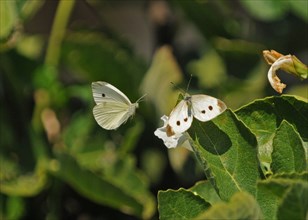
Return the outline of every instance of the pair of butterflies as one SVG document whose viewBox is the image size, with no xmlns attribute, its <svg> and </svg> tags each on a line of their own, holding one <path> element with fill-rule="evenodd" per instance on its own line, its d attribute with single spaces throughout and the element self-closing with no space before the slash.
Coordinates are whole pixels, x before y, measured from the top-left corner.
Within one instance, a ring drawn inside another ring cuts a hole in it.
<svg viewBox="0 0 308 220">
<path fill-rule="evenodd" d="M 99 81 L 92 83 L 92 90 L 94 99 L 97 105 L 93 109 L 93 115 L 98 124 L 103 128 L 109 130 L 117 129 L 120 125 L 124 123 L 133 115 L 134 115 L 136 110 L 139 106 L 138 102 L 144 97 L 139 98 L 135 103 L 131 103 L 127 96 L 114 86 L 106 82 Z M 211 120 L 220 114 L 226 109 L 226 105 L 220 100 L 210 96 L 198 94 L 200 95 L 185 96 L 183 100 L 180 101 L 170 114 L 166 132 L 169 137 L 176 133 L 184 133 L 191 125 L 194 117 L 203 122 Z"/>
</svg>

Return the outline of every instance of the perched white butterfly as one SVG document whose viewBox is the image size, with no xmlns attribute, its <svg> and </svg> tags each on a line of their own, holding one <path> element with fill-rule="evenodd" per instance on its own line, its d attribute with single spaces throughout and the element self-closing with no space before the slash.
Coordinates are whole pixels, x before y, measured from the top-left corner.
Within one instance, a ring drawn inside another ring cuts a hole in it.
<svg viewBox="0 0 308 220">
<path fill-rule="evenodd" d="M 131 117 L 139 106 L 138 102 L 140 101 L 142 97 L 135 102 L 137 103 L 131 103 L 127 96 L 115 87 L 110 84 L 106 82 L 99 81 L 92 83 L 92 90 L 94 99 L 97 105 L 93 109 L 93 114 L 95 119 L 99 125 L 103 128 L 108 130 L 117 129 L 119 126 L 127 121 L 129 117 Z"/>
<path fill-rule="evenodd" d="M 194 117 L 199 120 L 203 122 L 208 121 L 214 118 L 227 109 L 226 104 L 220 100 L 213 97 L 201 94 L 197 95 L 186 95 L 182 101 L 180 101 L 170 114 L 166 128 L 166 132 L 167 136 L 174 136 L 172 135 L 185 132 L 191 125 Z"/>
</svg>

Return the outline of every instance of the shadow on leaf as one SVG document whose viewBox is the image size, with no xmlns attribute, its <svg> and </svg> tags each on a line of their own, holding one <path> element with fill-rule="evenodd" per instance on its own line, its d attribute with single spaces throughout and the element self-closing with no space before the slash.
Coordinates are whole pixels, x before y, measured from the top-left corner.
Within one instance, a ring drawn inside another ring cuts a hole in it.
<svg viewBox="0 0 308 220">
<path fill-rule="evenodd" d="M 230 139 L 227 134 L 211 121 L 202 123 L 196 120 L 195 120 L 192 127 L 191 128 L 192 132 L 189 132 L 192 134 L 193 132 L 198 139 L 199 144 L 207 151 L 215 155 L 221 155 L 228 151 L 231 147 L 232 143 Z"/>
</svg>

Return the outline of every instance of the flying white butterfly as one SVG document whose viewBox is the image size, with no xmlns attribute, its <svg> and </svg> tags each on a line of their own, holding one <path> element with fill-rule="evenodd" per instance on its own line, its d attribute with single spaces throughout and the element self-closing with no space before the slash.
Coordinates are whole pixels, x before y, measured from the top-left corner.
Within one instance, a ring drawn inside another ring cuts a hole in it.
<svg viewBox="0 0 308 220">
<path fill-rule="evenodd" d="M 199 120 L 203 122 L 208 121 L 214 118 L 227 109 L 225 103 L 220 100 L 210 96 L 201 94 L 197 95 L 186 95 L 182 101 L 180 101 L 170 114 L 166 128 L 166 132 L 167 136 L 174 136 L 172 135 L 185 132 L 191 125 L 194 117 Z"/>
<path fill-rule="evenodd" d="M 126 122 L 128 118 L 135 114 L 136 110 L 139 106 L 138 102 L 144 97 L 142 97 L 135 102 L 137 103 L 132 103 L 125 94 L 112 85 L 106 82 L 99 81 L 92 83 L 92 89 L 94 100 L 97 105 L 93 109 L 93 114 L 95 119 L 100 126 L 105 129 L 109 130 L 116 129 L 122 124 Z"/>
</svg>

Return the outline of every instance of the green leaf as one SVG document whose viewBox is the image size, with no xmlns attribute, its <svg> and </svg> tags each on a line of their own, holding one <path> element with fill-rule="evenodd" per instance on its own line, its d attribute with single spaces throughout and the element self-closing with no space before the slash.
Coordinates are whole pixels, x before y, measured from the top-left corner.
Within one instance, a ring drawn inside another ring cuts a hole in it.
<svg viewBox="0 0 308 220">
<path fill-rule="evenodd" d="M 235 192 L 244 190 L 254 195 L 256 190 L 256 182 L 259 177 L 258 166 L 258 162 L 256 154 L 257 150 L 256 148 L 257 144 L 255 137 L 243 123 L 239 121 L 231 110 L 226 110 L 225 112 L 213 120 L 209 122 L 202 123 L 196 120 L 188 131 L 191 137 L 195 137 L 192 143 L 194 151 L 197 157 L 201 163 L 208 178 L 218 192 L 222 200 L 229 200 Z"/>
<path fill-rule="evenodd" d="M 54 67 L 56 66 L 48 65 L 40 65 L 36 70 L 34 74 L 33 81 L 34 87 L 40 91 L 44 90 L 48 96 L 47 95 L 47 100 L 43 100 L 48 104 L 45 106 L 51 106 L 49 105 L 60 107 L 64 106 L 67 103 L 68 99 L 67 95 L 67 91 L 66 89 L 58 79 L 58 75 L 59 71 Z"/>
<path fill-rule="evenodd" d="M 72 117 L 69 125 L 65 129 L 63 133 L 63 138 L 65 142 L 65 146 L 67 147 L 69 152 L 73 154 L 81 152 L 85 150 L 84 147 L 86 145 L 92 144 L 87 142 L 94 142 L 94 140 L 88 137 L 91 130 L 96 124 L 96 123 L 93 116 L 89 113 L 86 117 L 84 114 L 76 114 Z"/>
<path fill-rule="evenodd" d="M 44 4 L 45 0 L 40 1 L 24 0 L 19 0 L 17 1 L 18 3 L 20 16 L 24 19 L 28 19 L 34 15 L 42 6 Z"/>
<path fill-rule="evenodd" d="M 272 220 L 277 218 L 277 213 L 279 205 L 282 203 L 284 196 L 285 198 L 285 193 L 289 191 L 291 187 L 295 184 L 307 182 L 308 175 L 307 171 L 303 173 L 293 173 L 277 175 L 273 175 L 271 178 L 264 180 L 258 182 L 257 187 L 257 196 L 256 198 L 264 215 L 264 219 Z"/>
<path fill-rule="evenodd" d="M 308 22 L 308 16 L 307 9 L 308 5 L 307 1 L 303 0 L 301 1 L 297 1 L 289 0 L 288 3 L 289 3 L 294 14 L 298 16 L 299 17 L 301 17 L 304 21 Z"/>
<path fill-rule="evenodd" d="M 191 219 L 197 216 L 202 212 L 210 207 L 210 204 L 205 201 L 200 197 L 192 192 L 188 191 L 184 189 L 175 190 L 158 191 L 158 206 L 159 216 L 160 220 L 165 220 L 169 219 L 171 220 L 176 219 L 180 220 L 181 219 Z"/>
<path fill-rule="evenodd" d="M 303 80 L 303 79 L 307 79 L 308 75 L 308 66 L 300 61 L 297 57 L 293 55 L 292 58 L 293 63 L 293 67 L 289 67 L 289 68 L 284 71 L 286 71 L 294 75 Z"/>
<path fill-rule="evenodd" d="M 297 219 L 307 219 L 308 211 L 308 182 L 303 183 L 301 182 L 302 183 L 297 183 L 293 185 L 287 191 L 285 195 L 281 204 L 279 205 L 278 210 L 277 218 L 282 220 Z"/>
<path fill-rule="evenodd" d="M 62 55 L 61 59 L 74 73 L 78 77 L 85 78 L 89 81 L 94 81 L 103 80 L 115 85 L 133 101 L 140 97 L 137 93 L 140 81 L 146 70 L 143 62 L 135 57 L 132 52 L 123 46 L 120 41 L 113 38 L 109 38 L 101 33 L 89 32 L 70 32 L 63 43 Z"/>
<path fill-rule="evenodd" d="M 44 42 L 42 37 L 38 35 L 29 35 L 23 34 L 18 41 L 16 47 L 16 51 L 17 49 L 18 53 L 32 60 L 39 59 L 42 53 L 44 46 Z M 32 1 L 35 2 L 39 2 L 37 1 Z"/>
<path fill-rule="evenodd" d="M 221 201 L 220 197 L 219 196 L 216 191 L 212 185 L 209 181 L 199 181 L 201 182 L 197 182 L 193 187 L 188 190 L 192 191 L 195 195 L 198 195 L 204 199 L 204 200 L 208 202 L 212 205 L 216 203 Z"/>
<path fill-rule="evenodd" d="M 284 119 L 287 121 L 297 130 L 304 141 L 308 141 L 308 103 L 293 96 L 286 96 L 284 95 L 279 97 L 270 97 L 263 99 L 256 100 L 253 102 L 241 108 L 235 112 L 237 115 L 256 136 L 258 143 L 258 156 L 261 164 L 261 168 L 265 176 L 272 175 L 271 166 L 272 161 L 271 154 L 273 150 L 273 140 L 276 130 Z"/>
<path fill-rule="evenodd" d="M 210 1 L 172 1 L 178 5 L 185 14 L 194 24 L 201 32 L 205 38 L 210 39 L 216 36 L 229 36 L 228 32 L 227 27 L 235 23 L 233 19 L 229 16 L 227 17 L 229 14 L 228 8 L 224 6 L 224 3 L 218 4 L 222 2 L 214 1 L 216 2 Z"/>
<path fill-rule="evenodd" d="M 209 209 L 200 215 L 193 219 L 196 219 L 194 220 L 203 219 L 262 219 L 262 213 L 258 204 L 254 198 L 253 196 L 246 192 L 238 192 L 233 195 L 229 203 L 221 202 L 214 205 Z"/>
<path fill-rule="evenodd" d="M 42 162 L 37 165 L 35 172 L 29 174 L 21 175 L 15 178 L 4 181 L 1 181 L 1 183 L 0 192 L 8 195 L 15 196 L 21 196 L 25 197 L 32 196 L 36 195 L 41 192 L 46 185 L 47 183 L 47 174 L 45 168 L 45 162 Z"/>
<path fill-rule="evenodd" d="M 7 219 L 14 220 L 21 219 L 21 218 L 25 213 L 25 202 L 23 198 L 14 196 L 11 196 L 7 198 L 6 203 L 7 201 L 6 206 L 7 206 L 6 215 Z"/>
<path fill-rule="evenodd" d="M 172 88 L 172 82 L 176 85 L 182 82 L 182 72 L 173 54 L 172 53 L 172 49 L 168 46 L 163 46 L 156 51 L 152 61 L 151 65 L 145 75 L 141 84 L 140 89 L 143 93 L 147 94 L 147 99 L 151 100 L 156 108 L 159 114 L 162 115 L 166 113 L 171 111 L 174 107 L 179 95 L 178 91 Z M 151 113 L 151 117 L 154 115 Z"/>
<path fill-rule="evenodd" d="M 134 125 L 129 128 L 125 133 L 125 135 L 121 145 L 119 149 L 119 153 L 124 154 L 126 154 L 132 151 L 133 151 L 136 146 L 138 141 L 141 134 L 144 129 L 144 125 L 142 121 L 137 119 L 136 117 Z"/>
<path fill-rule="evenodd" d="M 287 122 L 288 121 L 283 120 L 280 126 L 277 130 L 274 138 L 273 139 L 272 165 L 272 169 L 274 173 L 290 172 L 294 171 L 299 172 L 305 171 L 307 167 L 306 164 L 305 150 L 301 139 L 298 133 L 294 129 L 292 125 Z"/>
<path fill-rule="evenodd" d="M 213 88 L 221 85 L 226 79 L 226 68 L 224 63 L 222 59 L 215 51 L 216 50 L 210 50 L 210 51 L 203 55 L 203 57 L 199 60 L 190 62 L 188 66 L 188 71 L 194 75 L 198 76 L 198 82 L 201 87 L 206 88 Z"/>
<path fill-rule="evenodd" d="M 3 181 L 8 180 L 14 178 L 18 175 L 19 170 L 18 169 L 17 163 L 12 160 L 8 159 L 7 155 L 6 157 L 2 154 L 0 154 L 0 168 L 1 166 L 0 173 L 0 181 Z"/>
<path fill-rule="evenodd" d="M 156 147 L 155 149 L 155 147 L 153 148 L 144 149 L 141 155 L 140 168 L 144 171 L 146 175 L 150 180 L 151 184 L 154 185 L 160 183 L 165 176 L 164 175 L 166 168 L 168 164 L 167 158 L 164 152 L 160 149 Z"/>
<path fill-rule="evenodd" d="M 16 1 L 14 0 L 1 0 L 0 3 L 0 39 L 2 39 L 8 37 L 9 35 L 13 30 L 15 25 L 16 25 L 18 18 L 17 10 L 16 5 Z"/>
<path fill-rule="evenodd" d="M 279 19 L 286 13 L 287 9 L 287 2 L 283 1 L 269 0 L 260 0 L 256 1 L 246 0 L 242 0 L 240 1 L 243 7 L 247 10 L 255 17 L 261 20 L 268 21 L 276 20 Z"/>
<path fill-rule="evenodd" d="M 111 166 L 115 168 L 105 175 L 98 173 L 98 170 L 94 171 L 91 171 L 77 163 L 75 159 L 68 155 L 62 154 L 58 156 L 58 160 L 51 163 L 50 171 L 56 176 L 66 182 L 82 195 L 99 204 L 110 206 L 123 212 L 129 214 L 142 218 L 148 218 L 152 216 L 154 212 L 154 200 L 151 194 L 146 189 L 142 179 L 137 176 L 130 175 L 130 166 L 126 164 L 121 163 L 121 161 Z M 94 163 L 100 163 L 101 160 L 95 160 L 93 157 Z"/>
<path fill-rule="evenodd" d="M 306 169 L 306 171 L 299 173 L 294 172 L 290 173 L 287 173 L 275 174 L 273 177 L 277 179 L 280 178 L 288 179 L 296 181 L 298 180 L 299 181 L 303 180 L 302 181 L 308 180 L 308 172 Z"/>
</svg>

